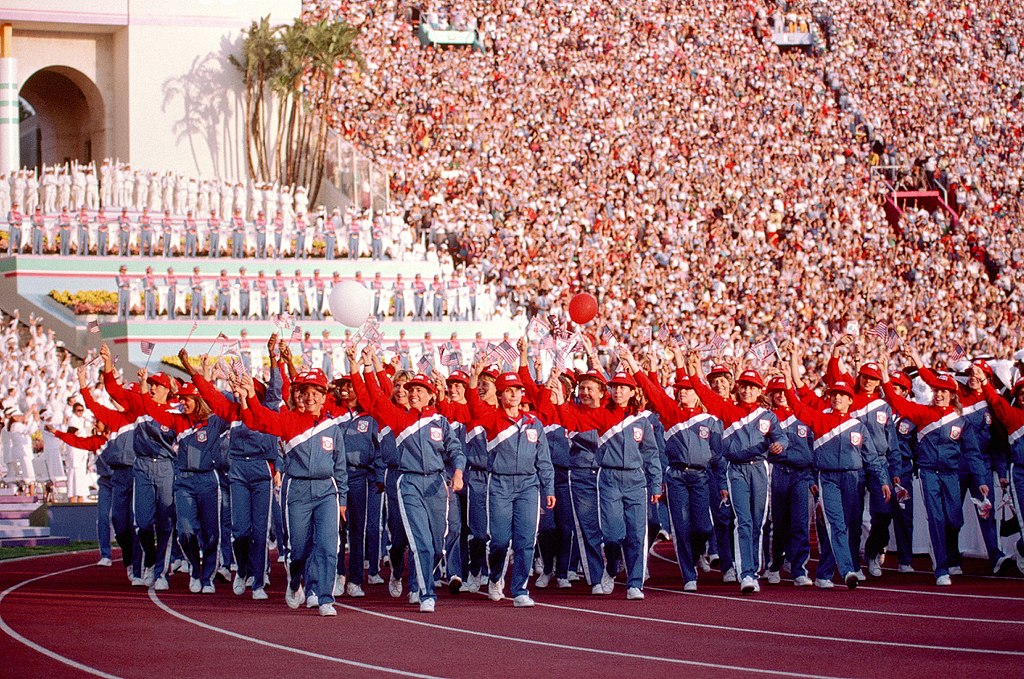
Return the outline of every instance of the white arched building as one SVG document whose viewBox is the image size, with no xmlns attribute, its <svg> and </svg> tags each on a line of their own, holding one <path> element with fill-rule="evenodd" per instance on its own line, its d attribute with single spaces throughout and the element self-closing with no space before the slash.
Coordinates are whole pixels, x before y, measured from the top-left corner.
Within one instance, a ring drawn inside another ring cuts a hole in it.
<svg viewBox="0 0 1024 679">
<path fill-rule="evenodd" d="M 110 157 L 129 161 L 136 167 L 170 170 L 194 176 L 245 177 L 242 88 L 240 73 L 228 63 L 227 56 L 240 53 L 241 30 L 260 17 L 270 15 L 273 24 L 290 23 L 300 12 L 300 0 L 88 0 L 6 0 L 0 8 L 0 175 L 18 168 L 75 160 L 82 162 Z"/>
</svg>

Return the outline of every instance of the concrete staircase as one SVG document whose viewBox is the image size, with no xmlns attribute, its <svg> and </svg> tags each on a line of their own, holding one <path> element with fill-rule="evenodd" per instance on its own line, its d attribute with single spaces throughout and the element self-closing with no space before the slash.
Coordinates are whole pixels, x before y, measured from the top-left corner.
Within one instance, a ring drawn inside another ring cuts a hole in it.
<svg viewBox="0 0 1024 679">
<path fill-rule="evenodd" d="M 50 528 L 46 526 L 31 526 L 31 517 L 43 504 L 38 498 L 30 496 L 19 496 L 11 494 L 11 489 L 0 489 L 0 547 L 38 546 L 47 545 L 70 545 L 70 539 L 66 537 L 54 537 L 50 535 Z"/>
</svg>

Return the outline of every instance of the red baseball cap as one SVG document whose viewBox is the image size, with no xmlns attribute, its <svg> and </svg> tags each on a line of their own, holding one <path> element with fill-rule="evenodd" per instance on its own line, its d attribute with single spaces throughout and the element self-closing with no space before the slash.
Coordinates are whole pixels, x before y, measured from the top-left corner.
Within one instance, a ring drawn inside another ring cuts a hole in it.
<svg viewBox="0 0 1024 679">
<path fill-rule="evenodd" d="M 732 374 L 731 370 L 726 366 L 722 364 L 713 364 L 709 372 L 707 373 L 707 377 L 709 380 L 718 375 L 723 375 L 727 376 L 731 378 Z"/>
<path fill-rule="evenodd" d="M 493 380 L 497 380 L 500 374 L 500 371 L 498 367 L 492 365 L 485 368 L 481 373 L 480 377 L 487 377 Z"/>
<path fill-rule="evenodd" d="M 853 398 L 854 392 L 853 385 L 848 381 L 840 379 L 832 383 L 828 388 L 828 393 L 843 393 Z"/>
<path fill-rule="evenodd" d="M 179 398 L 186 397 L 200 398 L 200 393 L 194 384 L 190 382 L 186 382 L 181 385 L 178 390 L 177 395 Z"/>
<path fill-rule="evenodd" d="M 899 385 L 906 389 L 908 391 L 912 391 L 912 383 L 909 377 L 903 371 L 896 371 L 889 376 L 892 383 Z"/>
<path fill-rule="evenodd" d="M 677 390 L 682 389 L 687 389 L 692 390 L 693 386 L 691 378 L 687 375 L 682 375 L 676 377 L 673 387 Z"/>
<path fill-rule="evenodd" d="M 617 385 L 626 386 L 636 390 L 637 386 L 636 382 L 633 376 L 625 372 L 621 371 L 616 373 L 608 382 L 608 386 Z"/>
<path fill-rule="evenodd" d="M 881 373 L 877 362 L 866 362 L 860 366 L 858 373 L 859 376 L 865 376 L 874 379 L 881 380 Z"/>
<path fill-rule="evenodd" d="M 958 391 L 958 384 L 954 378 L 947 373 L 937 373 L 930 379 L 926 379 L 925 381 L 928 386 L 934 390 L 943 389 L 954 392 Z"/>
<path fill-rule="evenodd" d="M 501 373 L 497 379 L 495 385 L 496 390 L 499 392 L 509 388 L 525 388 L 518 374 L 514 372 Z"/>
<path fill-rule="evenodd" d="M 983 359 L 978 359 L 973 362 L 973 364 L 981 368 L 985 375 L 990 378 L 994 375 L 993 370 L 989 364 Z"/>
<path fill-rule="evenodd" d="M 328 388 L 328 379 L 321 369 L 312 369 L 314 370 L 305 371 L 298 374 L 293 382 L 295 386 L 313 386 L 321 389 L 326 392 Z"/>
<path fill-rule="evenodd" d="M 603 386 L 607 386 L 607 383 L 604 377 L 599 371 L 591 369 L 579 375 L 578 381 L 582 382 L 586 380 L 590 380 L 598 383 Z"/>
<path fill-rule="evenodd" d="M 764 389 L 764 383 L 762 378 L 758 371 L 754 370 L 744 370 L 737 379 L 737 383 L 746 383 Z"/>
<path fill-rule="evenodd" d="M 148 383 L 158 385 L 168 389 L 172 388 L 171 387 L 170 377 L 162 372 L 158 372 L 149 376 L 147 380 Z"/>
<path fill-rule="evenodd" d="M 768 383 L 766 389 L 768 392 L 777 391 L 784 391 L 786 388 L 785 379 L 781 376 L 774 376 Z"/>
<path fill-rule="evenodd" d="M 408 381 L 404 385 L 407 390 L 415 386 L 419 386 L 434 394 L 435 390 L 434 385 L 428 376 L 422 373 L 417 373 Z"/>
<path fill-rule="evenodd" d="M 468 386 L 469 382 L 469 378 L 467 374 L 460 370 L 455 370 L 447 377 L 446 382 L 455 382 L 463 384 Z"/>
</svg>

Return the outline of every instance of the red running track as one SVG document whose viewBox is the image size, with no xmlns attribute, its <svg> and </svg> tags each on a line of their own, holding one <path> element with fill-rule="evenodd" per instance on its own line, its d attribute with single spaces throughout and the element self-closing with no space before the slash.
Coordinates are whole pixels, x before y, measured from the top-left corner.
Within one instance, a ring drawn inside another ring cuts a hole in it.
<svg viewBox="0 0 1024 679">
<path fill-rule="evenodd" d="M 1024 579 L 958 576 L 953 587 L 937 588 L 927 572 L 901 576 L 891 571 L 852 592 L 838 586 L 832 591 L 764 584 L 759 595 L 743 598 L 735 585 L 723 585 L 717 572 L 702 576 L 700 592 L 684 594 L 668 545 L 660 545 L 643 602 L 626 601 L 621 585 L 611 597 L 593 597 L 580 582 L 571 590 L 535 590 L 536 609 L 514 609 L 508 600 L 496 604 L 479 595 L 441 596 L 435 615 L 424 615 L 401 599 L 390 599 L 384 586 L 368 587 L 365 599 L 340 598 L 337 618 L 321 619 L 314 610 L 289 610 L 282 601 L 283 568 L 275 567 L 268 602 L 234 596 L 224 582 L 213 596 L 187 593 L 187 575 L 173 575 L 169 593 L 129 587 L 123 569 L 95 567 L 96 552 L 0 562 L 0 655 L 3 677 L 287 676 L 310 672 L 349 677 L 382 675 L 476 677 L 587 675 L 594 677 L 642 675 L 871 677 L 889 673 L 905 677 L 947 676 L 959 668 L 995 676 L 1020 676 L 1024 661 Z"/>
</svg>

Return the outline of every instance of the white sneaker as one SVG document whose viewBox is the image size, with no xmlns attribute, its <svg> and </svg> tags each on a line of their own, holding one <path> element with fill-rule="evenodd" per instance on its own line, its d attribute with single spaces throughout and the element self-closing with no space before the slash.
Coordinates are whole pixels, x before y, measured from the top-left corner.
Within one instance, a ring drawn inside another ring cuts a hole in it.
<svg viewBox="0 0 1024 679">
<path fill-rule="evenodd" d="M 628 600 L 644 600 L 644 594 L 640 588 L 631 587 L 627 589 L 626 598 Z"/>
<path fill-rule="evenodd" d="M 216 574 L 223 578 L 226 582 L 231 582 L 232 580 L 231 570 L 223 566 L 217 569 Z"/>
<path fill-rule="evenodd" d="M 860 581 L 857 572 L 849 572 L 844 577 L 844 581 L 846 585 L 850 590 L 855 589 L 858 585 Z"/>
<path fill-rule="evenodd" d="M 803 587 L 810 586 L 814 584 L 812 580 L 806 575 L 802 575 L 797 577 L 794 581 L 794 585 L 798 587 Z"/>
<path fill-rule="evenodd" d="M 958 576 L 963 575 L 963 571 L 962 567 L 958 566 L 952 566 L 948 568 L 948 572 L 950 576 Z"/>
<path fill-rule="evenodd" d="M 302 604 L 305 599 L 304 588 L 300 584 L 297 590 L 292 590 L 290 589 L 286 590 L 285 599 L 289 608 L 298 609 Z"/>
<path fill-rule="evenodd" d="M 307 608 L 318 608 L 320 604 L 319 603 L 319 597 L 315 594 L 311 593 L 307 595 L 305 603 Z"/>
<path fill-rule="evenodd" d="M 401 579 L 390 578 L 388 585 L 389 595 L 393 598 L 399 598 L 402 594 L 403 588 Z"/>
<path fill-rule="evenodd" d="M 353 597 L 364 597 L 365 593 L 361 586 L 357 584 L 351 582 L 347 584 L 345 591 L 348 596 Z"/>
<path fill-rule="evenodd" d="M 384 584 L 384 579 L 379 575 L 369 575 L 367 578 L 367 585 L 377 585 Z"/>
<path fill-rule="evenodd" d="M 767 582 L 770 584 L 781 584 L 781 575 L 779 571 L 767 571 Z"/>
<path fill-rule="evenodd" d="M 601 585 L 604 590 L 604 594 L 612 594 L 614 590 L 615 584 L 615 580 L 613 576 L 604 571 L 602 574 Z"/>
<path fill-rule="evenodd" d="M 538 556 L 534 559 L 533 570 L 535 575 L 541 575 L 544 571 L 544 564 L 542 558 Z"/>
<path fill-rule="evenodd" d="M 472 574 L 469 574 L 466 579 L 466 580 L 461 583 L 459 591 L 466 593 L 471 593 L 473 585 L 476 579 Z M 478 592 L 478 585 L 477 590 Z"/>
<path fill-rule="evenodd" d="M 112 559 L 105 557 L 99 559 L 96 565 L 103 567 L 108 567 L 112 566 Z"/>
<path fill-rule="evenodd" d="M 346 577 L 343 575 L 336 575 L 336 577 L 333 589 L 333 596 L 338 597 L 342 596 L 345 592 L 346 588 Z"/>
<path fill-rule="evenodd" d="M 235 595 L 241 596 L 245 592 L 246 584 L 244 579 L 236 573 L 232 585 L 232 590 Z"/>
<path fill-rule="evenodd" d="M 696 579 L 691 581 L 687 581 L 684 585 L 683 590 L 686 592 L 696 592 L 698 588 Z"/>
<path fill-rule="evenodd" d="M 432 598 L 422 600 L 419 604 L 419 611 L 422 613 L 435 613 L 435 608 L 436 600 Z"/>
<path fill-rule="evenodd" d="M 697 565 L 700 571 L 704 573 L 710 572 L 711 568 L 710 561 L 707 555 L 701 555 L 698 559 Z"/>
<path fill-rule="evenodd" d="M 248 576 L 250 577 L 246 578 L 244 583 L 246 587 L 251 587 L 255 584 L 255 580 L 254 576 Z"/>
<path fill-rule="evenodd" d="M 751 594 L 757 591 L 757 580 L 750 576 L 746 576 L 741 580 L 740 587 L 741 593 L 746 594 Z"/>
<path fill-rule="evenodd" d="M 536 579 L 534 584 L 536 588 L 544 589 L 548 587 L 550 583 L 551 578 L 549 574 L 543 573 L 538 575 Z"/>
<path fill-rule="evenodd" d="M 900 564 L 898 567 L 898 573 L 913 573 L 914 569 L 912 565 L 908 564 Z"/>
<path fill-rule="evenodd" d="M 950 575 L 941 575 L 936 580 L 936 586 L 952 586 L 952 581 Z"/>
<path fill-rule="evenodd" d="M 325 617 L 330 617 L 337 616 L 337 612 L 332 603 L 328 603 L 319 606 L 318 608 L 320 616 Z"/>
<path fill-rule="evenodd" d="M 141 578 L 132 576 L 130 579 L 130 585 L 134 587 L 144 587 L 146 582 Z"/>
<path fill-rule="evenodd" d="M 1005 565 L 1011 558 L 1009 555 L 1003 555 L 998 557 L 993 567 L 992 571 L 993 575 L 998 575 Z"/>
<path fill-rule="evenodd" d="M 268 599 L 268 595 L 263 588 L 260 588 L 252 590 L 252 600 L 264 600 Z"/>
<path fill-rule="evenodd" d="M 514 597 L 513 602 L 513 607 L 533 607 L 536 605 L 534 600 L 528 595 L 525 594 Z"/>
<path fill-rule="evenodd" d="M 496 602 L 501 600 L 504 598 L 501 583 L 499 582 L 488 581 L 488 598 Z"/>
<path fill-rule="evenodd" d="M 814 582 L 815 587 L 822 589 L 829 589 L 834 588 L 834 584 L 832 580 L 820 579 L 815 579 Z"/>
<path fill-rule="evenodd" d="M 877 555 L 877 556 L 868 561 L 868 574 L 876 578 L 882 576 L 882 555 Z"/>
<path fill-rule="evenodd" d="M 859 582 L 867 581 L 867 577 L 862 568 L 853 572 L 854 575 Z"/>
<path fill-rule="evenodd" d="M 592 587 L 592 594 L 597 595 L 606 595 L 607 593 L 599 582 Z"/>
<path fill-rule="evenodd" d="M 568 589 L 572 587 L 572 583 L 566 578 L 558 578 L 557 581 L 557 587 L 560 589 Z"/>
<path fill-rule="evenodd" d="M 155 580 L 154 567 L 147 567 L 143 569 L 142 576 L 143 585 L 147 587 L 153 587 Z"/>
<path fill-rule="evenodd" d="M 737 582 L 737 574 L 734 567 L 727 570 L 723 575 L 723 583 L 733 583 Z"/>
<path fill-rule="evenodd" d="M 580 575 L 574 571 L 568 571 L 567 575 L 567 579 L 571 582 L 577 581 L 581 579 Z"/>
<path fill-rule="evenodd" d="M 420 604 L 420 596 L 418 592 L 414 591 L 408 594 L 408 604 Z"/>
<path fill-rule="evenodd" d="M 215 594 L 215 587 L 212 583 L 202 587 L 201 593 L 206 594 Z"/>
<path fill-rule="evenodd" d="M 180 559 L 177 568 L 177 572 L 187 573 L 191 573 L 191 565 L 187 559 Z"/>
</svg>

